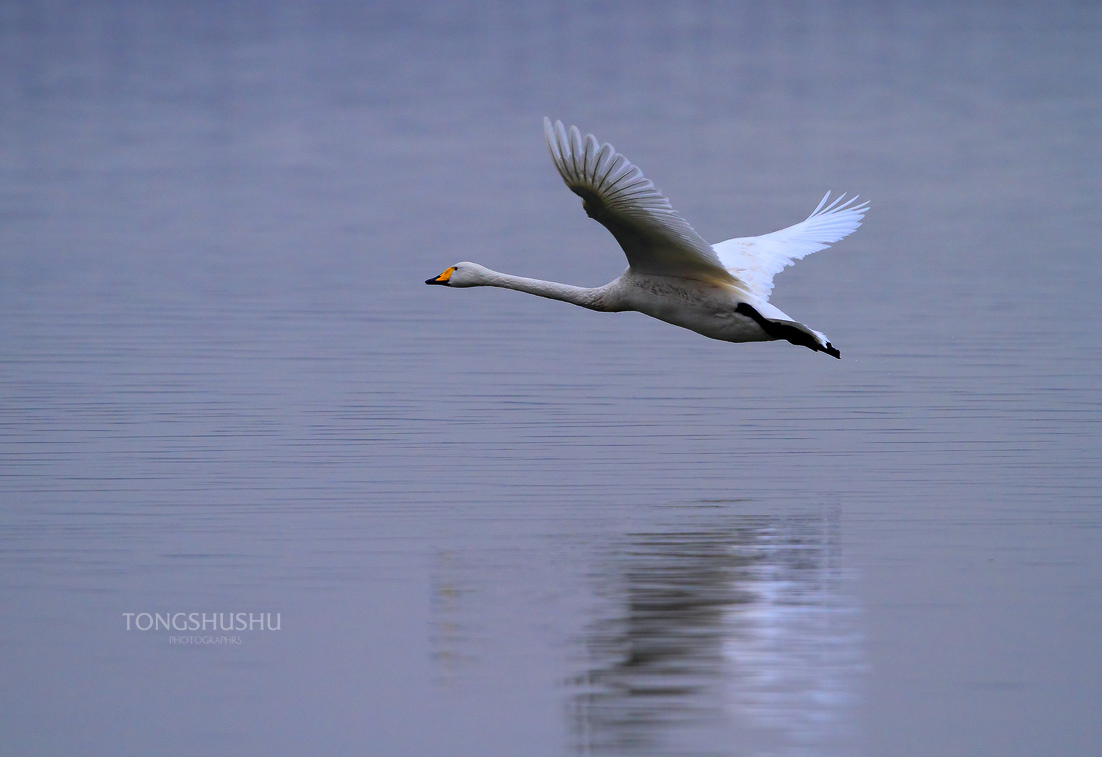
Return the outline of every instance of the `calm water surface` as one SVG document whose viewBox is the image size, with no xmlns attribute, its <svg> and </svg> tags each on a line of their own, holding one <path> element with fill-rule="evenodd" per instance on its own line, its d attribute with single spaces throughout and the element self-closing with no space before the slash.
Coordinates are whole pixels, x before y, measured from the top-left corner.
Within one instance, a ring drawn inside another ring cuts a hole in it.
<svg viewBox="0 0 1102 757">
<path fill-rule="evenodd" d="M 1088 754 L 1102 750 L 1102 560 L 1099 263 L 1102 193 L 1102 13 L 1086 4 L 929 4 L 913 9 L 858 2 L 791 4 L 529 4 L 63 3 L 7 3 L 0 6 L 0 738 L 9 754 L 797 755 Z M 724 345 L 634 314 L 600 315 L 502 290 L 447 291 L 420 283 L 458 260 L 588 286 L 616 277 L 625 263 L 608 232 L 589 221 L 550 166 L 539 123 L 544 114 L 577 123 L 630 155 L 708 240 L 766 232 L 803 219 L 826 189 L 861 193 L 873 206 L 859 233 L 779 276 L 773 301 L 841 346 L 841 362 L 783 344 Z M 278 630 L 127 630 L 126 613 L 278 613 Z"/>
</svg>

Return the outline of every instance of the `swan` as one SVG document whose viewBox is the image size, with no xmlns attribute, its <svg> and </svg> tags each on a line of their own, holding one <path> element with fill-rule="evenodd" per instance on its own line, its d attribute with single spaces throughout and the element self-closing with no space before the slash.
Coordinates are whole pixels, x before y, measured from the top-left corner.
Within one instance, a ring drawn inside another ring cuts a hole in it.
<svg viewBox="0 0 1102 757">
<path fill-rule="evenodd" d="M 845 201 L 845 193 L 832 201 L 828 191 L 808 218 L 787 228 L 757 237 L 734 238 L 709 246 L 640 170 L 608 143 L 599 144 L 591 133 L 583 138 L 575 125 L 566 130 L 561 122 L 544 118 L 544 129 L 553 162 L 568 188 L 581 198 L 586 214 L 606 227 L 621 245 L 630 265 L 620 277 L 601 287 L 580 287 L 501 273 L 471 262 L 459 262 L 425 283 L 453 287 L 495 286 L 515 290 L 604 312 L 636 311 L 714 339 L 732 342 L 784 340 L 840 359 L 840 353 L 822 333 L 796 321 L 769 302 L 774 276 L 787 266 L 846 237 L 860 226 L 869 202 L 856 204 L 857 196 Z"/>
</svg>

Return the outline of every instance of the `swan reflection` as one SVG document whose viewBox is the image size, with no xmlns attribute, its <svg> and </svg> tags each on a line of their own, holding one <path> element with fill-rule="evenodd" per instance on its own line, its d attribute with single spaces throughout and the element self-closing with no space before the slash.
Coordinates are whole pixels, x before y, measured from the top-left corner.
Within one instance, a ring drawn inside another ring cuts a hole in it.
<svg viewBox="0 0 1102 757">
<path fill-rule="evenodd" d="M 598 574 L 598 591 L 603 602 L 583 638 L 584 672 L 571 682 L 578 690 L 570 706 L 580 753 L 705 753 L 709 754 L 800 753 L 812 748 L 818 754 L 850 751 L 854 741 L 853 722 L 863 660 L 863 645 L 852 577 L 843 566 L 837 516 L 816 514 L 779 517 L 740 517 L 698 530 L 630 535 Z"/>
</svg>

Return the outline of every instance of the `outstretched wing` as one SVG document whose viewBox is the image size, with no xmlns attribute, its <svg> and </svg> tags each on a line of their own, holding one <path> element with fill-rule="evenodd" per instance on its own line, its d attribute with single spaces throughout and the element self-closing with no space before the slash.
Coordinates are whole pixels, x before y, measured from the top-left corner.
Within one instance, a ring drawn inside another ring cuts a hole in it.
<svg viewBox="0 0 1102 757">
<path fill-rule="evenodd" d="M 606 142 L 599 146 L 593 134 L 583 138 L 576 126 L 566 130 L 561 122 L 544 118 L 545 133 L 554 163 L 567 186 L 583 199 L 583 206 L 589 216 L 604 225 L 614 236 L 624 250 L 631 268 L 642 273 L 685 277 L 741 285 L 727 269 L 713 250 L 672 207 L 669 201 L 640 170 Z"/>
<path fill-rule="evenodd" d="M 810 216 L 802 222 L 781 230 L 763 236 L 730 239 L 716 244 L 713 249 L 729 272 L 748 284 L 751 292 L 767 302 L 773 286 L 773 277 L 789 265 L 805 256 L 823 249 L 847 236 L 858 228 L 869 206 L 868 202 L 856 204 L 857 196 L 844 202 L 844 194 L 828 204 L 829 191 Z"/>
</svg>

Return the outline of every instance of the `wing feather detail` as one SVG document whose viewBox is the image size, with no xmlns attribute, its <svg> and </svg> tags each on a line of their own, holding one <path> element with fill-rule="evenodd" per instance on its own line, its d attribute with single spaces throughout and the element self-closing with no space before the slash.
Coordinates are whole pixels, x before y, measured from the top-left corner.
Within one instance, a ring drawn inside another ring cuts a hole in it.
<svg viewBox="0 0 1102 757">
<path fill-rule="evenodd" d="M 544 118 L 545 134 L 554 164 L 569 189 L 582 198 L 584 208 L 589 216 L 606 227 L 621 245 L 632 269 L 641 273 L 699 279 L 737 285 L 742 285 L 727 269 L 718 255 L 673 208 L 670 202 L 639 169 L 608 143 L 599 144 L 593 135 L 582 136 L 576 127 L 565 128 L 561 121 L 552 122 Z"/>
<path fill-rule="evenodd" d="M 773 277 L 786 267 L 810 254 L 824 249 L 847 236 L 859 227 L 869 206 L 868 202 L 857 204 L 858 196 L 845 201 L 845 193 L 832 201 L 828 191 L 816 208 L 804 221 L 781 230 L 757 237 L 734 238 L 715 244 L 713 249 L 729 272 L 747 284 L 751 292 L 767 302 L 773 287 Z"/>
</svg>

